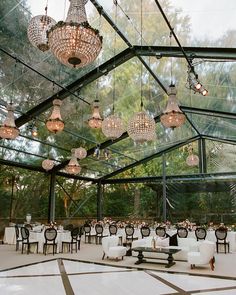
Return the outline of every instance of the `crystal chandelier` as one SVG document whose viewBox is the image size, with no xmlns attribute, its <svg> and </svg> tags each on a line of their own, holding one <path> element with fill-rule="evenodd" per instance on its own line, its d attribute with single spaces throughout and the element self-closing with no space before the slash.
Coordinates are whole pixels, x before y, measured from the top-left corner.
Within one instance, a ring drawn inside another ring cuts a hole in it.
<svg viewBox="0 0 236 295">
<path fill-rule="evenodd" d="M 19 134 L 19 130 L 16 126 L 15 124 L 14 113 L 14 108 L 11 102 L 7 107 L 7 115 L 5 120 L 1 126 L 0 127 L 0 137 L 4 139 L 15 139 Z"/>
<path fill-rule="evenodd" d="M 128 134 L 136 143 L 140 143 L 141 144 L 147 141 L 152 141 L 156 138 L 155 127 L 155 123 L 154 119 L 149 116 L 145 111 L 142 111 L 135 114 L 134 115 L 129 122 L 127 130 Z"/>
<path fill-rule="evenodd" d="M 78 174 L 81 170 L 81 168 L 79 164 L 75 155 L 75 149 L 72 149 L 71 151 L 72 155 L 70 160 L 68 164 L 65 168 L 66 172 L 69 174 L 74 174 L 74 175 Z"/>
<path fill-rule="evenodd" d="M 35 47 L 44 52 L 48 50 L 49 50 L 47 34 L 47 31 L 51 29 L 52 26 L 56 25 L 56 21 L 52 18 L 47 15 L 47 5 L 45 8 L 45 15 L 40 15 L 33 17 L 30 21 L 27 32 L 28 38 L 31 44 Z"/>
<path fill-rule="evenodd" d="M 199 163 L 199 157 L 197 155 L 193 154 L 193 148 L 191 144 L 190 144 L 188 148 L 189 155 L 186 159 L 186 163 L 187 165 L 192 167 L 193 166 L 197 166 Z"/>
<path fill-rule="evenodd" d="M 82 67 L 87 65 L 94 61 L 100 52 L 102 45 L 102 38 L 99 34 L 99 31 L 92 28 L 88 23 L 85 9 L 85 5 L 88 0 L 70 0 L 70 6 L 68 12 L 67 17 L 65 22 L 61 21 L 52 27 L 48 32 L 48 40 L 49 46 L 52 52 L 60 62 L 68 66 L 77 67 Z"/>
<path fill-rule="evenodd" d="M 122 119 L 117 116 L 113 114 L 113 115 L 110 116 L 104 119 L 102 123 L 102 131 L 106 137 L 107 137 L 113 140 L 120 137 L 123 133 L 125 130 L 124 125 Z"/>
<path fill-rule="evenodd" d="M 46 170 L 47 171 L 51 170 L 54 166 L 54 161 L 50 159 L 46 159 L 42 161 L 42 168 Z"/>
<path fill-rule="evenodd" d="M 88 123 L 90 127 L 96 129 L 101 128 L 102 123 L 102 119 L 99 112 L 99 101 L 97 100 L 95 100 L 93 104 L 93 111 L 92 116 L 93 117 L 89 118 Z"/>
<path fill-rule="evenodd" d="M 51 115 L 47 121 L 46 122 L 46 126 L 49 131 L 55 133 L 62 131 L 64 128 L 64 123 L 61 117 L 60 109 L 62 102 L 60 99 L 57 99 L 53 100 L 53 110 Z"/>
<path fill-rule="evenodd" d="M 170 87 L 170 91 L 168 100 L 166 108 L 160 118 L 161 122 L 164 126 L 168 128 L 172 128 L 179 127 L 184 124 L 186 118 L 182 111 L 180 109 L 177 102 L 176 95 L 177 92 L 176 91 L 175 85 L 171 84 Z"/>
<path fill-rule="evenodd" d="M 75 157 L 79 159 L 83 159 L 86 158 L 87 154 L 87 152 L 85 148 L 81 147 L 77 148 L 76 148 L 74 152 L 75 153 Z"/>
</svg>

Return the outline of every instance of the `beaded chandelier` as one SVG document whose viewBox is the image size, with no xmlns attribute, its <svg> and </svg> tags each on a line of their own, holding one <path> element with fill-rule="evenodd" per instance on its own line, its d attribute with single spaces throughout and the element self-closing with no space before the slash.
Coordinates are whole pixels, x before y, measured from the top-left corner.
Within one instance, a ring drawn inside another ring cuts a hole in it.
<svg viewBox="0 0 236 295">
<path fill-rule="evenodd" d="M 60 108 L 62 102 L 60 99 L 57 99 L 53 100 L 53 110 L 51 115 L 47 121 L 46 122 L 46 126 L 49 131 L 55 133 L 62 131 L 64 128 L 64 123 L 61 117 Z"/>
<path fill-rule="evenodd" d="M 28 38 L 31 44 L 35 47 L 44 52 L 48 50 L 49 50 L 48 40 L 47 35 L 47 31 L 51 29 L 52 26 L 56 25 L 56 21 L 52 18 L 47 15 L 47 7 L 46 5 L 45 11 L 45 15 L 39 15 L 34 17 L 30 20 L 27 32 Z"/>
<path fill-rule="evenodd" d="M 65 168 L 66 172 L 69 174 L 74 174 L 74 175 L 78 174 L 81 170 L 81 168 L 79 164 L 75 155 L 75 149 L 72 149 L 71 151 L 72 155 L 70 160 L 68 164 Z"/>
<path fill-rule="evenodd" d="M 0 127 L 0 138 L 7 139 L 15 139 L 19 134 L 19 130 L 16 126 L 15 124 L 14 113 L 14 108 L 11 102 L 7 107 L 7 111 L 8 111 L 6 118 L 2 125 Z"/>
<path fill-rule="evenodd" d="M 85 148 L 81 147 L 77 148 L 76 148 L 74 152 L 75 153 L 75 157 L 79 159 L 83 159 L 86 158 L 87 154 L 87 152 Z"/>
<path fill-rule="evenodd" d="M 68 12 L 67 17 L 65 22 L 61 21 L 52 27 L 48 32 L 48 42 L 50 49 L 59 61 L 67 66 L 78 67 L 83 67 L 89 64 L 94 61 L 100 52 L 102 45 L 102 38 L 99 34 L 99 31 L 92 28 L 88 23 L 85 9 L 85 5 L 88 0 L 70 0 L 70 6 Z"/>
<path fill-rule="evenodd" d="M 92 116 L 93 117 L 89 118 L 88 123 L 90 127 L 96 129 L 101 128 L 102 123 L 102 119 L 99 112 L 99 102 L 98 100 L 94 100 L 93 107 L 93 111 Z"/>
<path fill-rule="evenodd" d="M 129 136 L 137 143 L 143 143 L 147 141 L 151 141 L 155 139 L 156 138 L 155 127 L 155 123 L 154 119 L 149 116 L 145 111 L 140 111 L 142 112 L 135 113 L 134 115 L 129 122 L 128 125 L 127 131 Z"/>
<path fill-rule="evenodd" d="M 46 159 L 42 161 L 42 168 L 46 170 L 47 171 L 51 170 L 54 166 L 54 161 L 50 159 Z"/>
<path fill-rule="evenodd" d="M 171 84 L 169 89 L 170 89 L 169 97 L 168 100 L 167 105 L 165 110 L 161 116 L 160 120 L 163 125 L 168 128 L 172 128 L 179 127 L 184 124 L 186 118 L 182 111 L 180 109 L 177 102 L 176 95 L 177 91 L 176 90 L 175 85 Z"/>
<path fill-rule="evenodd" d="M 107 137 L 113 140 L 114 139 L 118 138 L 122 135 L 125 130 L 124 125 L 122 119 L 115 115 L 110 115 L 110 116 L 104 119 L 102 123 L 102 131 L 106 137 Z"/>
</svg>

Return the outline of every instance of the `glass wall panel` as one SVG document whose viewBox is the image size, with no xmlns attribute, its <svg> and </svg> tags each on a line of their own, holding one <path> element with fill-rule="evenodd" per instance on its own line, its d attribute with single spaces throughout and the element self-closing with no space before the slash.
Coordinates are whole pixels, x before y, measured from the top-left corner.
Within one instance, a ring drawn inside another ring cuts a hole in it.
<svg viewBox="0 0 236 295">
<path fill-rule="evenodd" d="M 233 145 L 221 142 L 206 140 L 207 165 L 207 169 L 208 173 L 221 172 L 235 172 L 236 170 L 236 162 L 235 158 L 236 150 L 236 145 Z"/>
<path fill-rule="evenodd" d="M 187 174 L 185 175 L 193 174 L 197 174 L 199 171 L 199 163 L 193 166 L 189 166 L 189 164 L 187 164 L 187 158 L 189 159 L 188 157 L 193 155 L 197 156 L 199 161 L 198 148 L 198 141 L 194 141 L 188 145 L 183 145 L 185 146 L 176 149 L 166 154 L 166 174 L 169 175 L 176 175 Z M 194 162 L 189 162 L 192 163 Z"/>
</svg>

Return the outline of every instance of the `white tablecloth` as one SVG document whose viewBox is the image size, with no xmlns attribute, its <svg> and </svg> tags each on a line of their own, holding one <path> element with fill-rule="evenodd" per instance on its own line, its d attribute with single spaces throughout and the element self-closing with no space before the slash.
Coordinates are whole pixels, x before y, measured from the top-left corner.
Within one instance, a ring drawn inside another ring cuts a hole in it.
<svg viewBox="0 0 236 295">
<path fill-rule="evenodd" d="M 5 227 L 4 238 L 3 240 L 4 244 L 16 244 L 16 240 L 15 227 Z"/>
<path fill-rule="evenodd" d="M 71 232 L 70 231 L 66 231 L 60 232 L 58 230 L 57 235 L 57 240 L 56 238 L 57 244 L 57 253 L 61 252 L 62 250 L 62 241 L 65 240 L 70 240 L 71 236 Z M 44 235 L 44 231 L 42 232 L 38 232 L 30 231 L 30 238 L 35 240 L 39 242 L 38 247 L 38 249 L 39 253 L 43 253 L 43 245 L 45 241 Z"/>
</svg>

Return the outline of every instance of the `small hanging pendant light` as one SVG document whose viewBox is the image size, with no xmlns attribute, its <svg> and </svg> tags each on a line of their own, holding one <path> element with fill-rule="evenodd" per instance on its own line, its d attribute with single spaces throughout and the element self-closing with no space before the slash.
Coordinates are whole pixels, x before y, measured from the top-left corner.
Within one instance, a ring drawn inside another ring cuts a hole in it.
<svg viewBox="0 0 236 295">
<path fill-rule="evenodd" d="M 86 158 L 87 154 L 87 152 L 85 148 L 81 147 L 77 148 L 76 148 L 74 152 L 75 153 L 75 157 L 79 159 L 83 159 Z"/>
<path fill-rule="evenodd" d="M 1 126 L 0 129 L 0 137 L 4 139 L 15 139 L 19 134 L 19 130 L 16 126 L 15 124 L 14 113 L 14 108 L 11 102 L 7 107 L 7 115 L 5 120 Z"/>
<path fill-rule="evenodd" d="M 49 118 L 46 122 L 46 126 L 49 131 L 55 133 L 61 132 L 64 128 L 64 123 L 61 117 L 60 109 L 62 102 L 60 99 L 57 99 L 53 100 L 53 110 L 51 115 Z"/>
<path fill-rule="evenodd" d="M 188 151 L 189 155 L 186 159 L 186 164 L 191 167 L 196 166 L 198 166 L 199 162 L 199 157 L 197 155 L 193 154 L 193 148 L 191 143 L 188 147 Z"/>
<path fill-rule="evenodd" d="M 170 89 L 169 97 L 168 100 L 166 108 L 161 116 L 160 120 L 163 125 L 168 128 L 174 128 L 179 127 L 184 124 L 186 118 L 182 111 L 180 109 L 177 102 L 176 95 L 176 90 L 175 85 L 171 84 L 169 89 Z"/>
<path fill-rule="evenodd" d="M 79 164 L 75 155 L 75 149 L 72 149 L 71 152 L 71 158 L 68 164 L 65 168 L 65 169 L 68 174 L 74 174 L 74 175 L 78 174 L 81 170 L 81 168 Z"/>
<path fill-rule="evenodd" d="M 42 168 L 46 170 L 47 171 L 51 170 L 54 166 L 55 165 L 54 161 L 48 158 L 48 159 L 43 160 L 42 163 Z"/>
<path fill-rule="evenodd" d="M 94 100 L 93 107 L 92 117 L 88 120 L 88 123 L 90 127 L 96 129 L 101 128 L 102 123 L 102 119 L 99 112 L 99 100 Z"/>
</svg>

